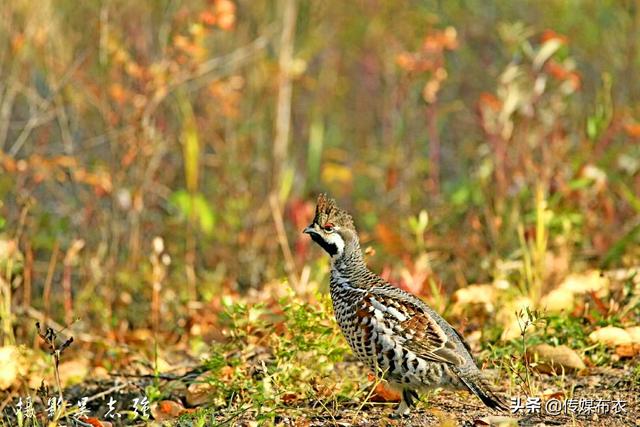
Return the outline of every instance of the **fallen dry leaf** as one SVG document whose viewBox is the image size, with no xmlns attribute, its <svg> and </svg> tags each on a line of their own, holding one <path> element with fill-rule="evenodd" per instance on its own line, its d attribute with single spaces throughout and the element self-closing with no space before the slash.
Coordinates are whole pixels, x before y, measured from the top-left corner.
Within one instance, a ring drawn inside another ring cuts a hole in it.
<svg viewBox="0 0 640 427">
<path fill-rule="evenodd" d="M 478 419 L 474 420 L 474 426 L 498 426 L 503 427 L 514 426 L 518 426 L 518 420 L 512 417 L 497 415 L 491 415 Z"/>
<path fill-rule="evenodd" d="M 495 309 L 495 305 L 497 298 L 497 288 L 490 284 L 473 284 L 457 290 L 453 296 L 454 305 L 453 308 L 454 312 L 461 313 L 466 306 L 473 305 L 482 305 L 485 312 L 492 313 Z"/>
<path fill-rule="evenodd" d="M 400 393 L 390 388 L 383 383 L 378 383 L 375 388 L 371 396 L 370 401 L 375 402 L 399 402 L 401 399 Z"/>
<path fill-rule="evenodd" d="M 640 344 L 640 326 L 631 326 L 633 327 L 629 327 L 625 328 L 625 329 L 630 336 L 633 344 Z"/>
<path fill-rule="evenodd" d="M 454 414 L 449 413 L 435 408 L 433 408 L 429 411 L 438 418 L 438 425 L 441 427 L 456 427 L 458 424 Z"/>
<path fill-rule="evenodd" d="M 557 288 L 541 298 L 540 306 L 548 312 L 552 312 L 557 313 L 563 311 L 570 312 L 573 308 L 575 299 L 574 294 L 570 289 L 562 288 Z"/>
<path fill-rule="evenodd" d="M 574 306 L 575 296 L 586 294 L 593 292 L 595 297 L 603 297 L 609 287 L 609 278 L 601 274 L 601 272 L 596 270 L 592 270 L 583 273 L 569 274 L 558 287 L 541 298 L 540 306 L 549 312 L 559 312 L 564 311 L 569 312 Z"/>
<path fill-rule="evenodd" d="M 81 383 L 88 375 L 90 371 L 90 363 L 88 359 L 81 357 L 62 362 L 59 366 L 59 371 L 62 382 L 65 387 Z"/>
<path fill-rule="evenodd" d="M 291 405 L 299 400 L 299 395 L 296 393 L 290 392 L 286 392 L 282 397 L 283 402 L 287 405 Z"/>
<path fill-rule="evenodd" d="M 0 390 L 7 390 L 19 377 L 27 374 L 26 360 L 20 353 L 17 347 L 13 346 L 0 347 L 0 366 L 3 366 L 0 370 Z"/>
<path fill-rule="evenodd" d="M 373 393 L 371 394 L 370 401 L 375 402 L 399 402 L 401 399 L 401 395 L 396 391 L 392 389 L 383 382 L 378 382 L 375 387 Z M 369 381 L 376 381 L 375 376 L 369 372 L 368 377 Z"/>
<path fill-rule="evenodd" d="M 622 358 L 632 358 L 639 354 L 640 354 L 640 344 L 624 344 L 616 346 L 615 353 Z"/>
<path fill-rule="evenodd" d="M 560 373 L 563 371 L 573 372 L 580 371 L 586 368 L 585 364 L 578 354 L 572 349 L 564 345 L 557 346 L 553 346 L 546 344 L 540 344 L 527 349 L 527 356 L 530 361 L 538 363 L 533 368 L 540 372 L 547 373 Z"/>
<path fill-rule="evenodd" d="M 632 339 L 629 333 L 625 330 L 621 328 L 617 327 L 607 326 L 594 331 L 589 335 L 589 339 L 594 342 L 602 343 L 610 347 L 613 347 L 632 344 Z"/>
<path fill-rule="evenodd" d="M 441 427 L 457 427 L 458 423 L 453 414 L 433 408 L 429 411 L 438 419 L 438 425 Z"/>
<path fill-rule="evenodd" d="M 609 280 L 606 276 L 602 275 L 600 271 L 594 270 L 583 273 L 571 274 L 565 278 L 558 288 L 561 289 L 565 289 L 570 291 L 574 294 L 585 294 L 589 292 L 594 292 L 599 296 L 603 296 L 603 292 L 606 292 L 609 286 Z"/>
<path fill-rule="evenodd" d="M 110 427 L 111 423 L 99 420 L 98 418 L 92 417 L 82 417 L 81 419 L 83 423 L 89 424 L 90 425 L 94 427 Z"/>
<path fill-rule="evenodd" d="M 555 399 L 561 400 L 566 398 L 566 392 L 562 391 L 545 390 L 542 395 L 542 396 L 544 400 Z"/>
<path fill-rule="evenodd" d="M 207 382 L 206 381 L 206 377 L 200 376 L 191 384 L 187 387 L 186 394 L 186 401 L 188 405 L 193 407 L 202 405 L 210 401 L 210 398 L 213 391 L 213 385 Z"/>
<path fill-rule="evenodd" d="M 193 412 L 193 410 L 186 409 L 182 404 L 174 401 L 169 400 L 165 400 L 151 406 L 151 413 L 154 419 L 158 421 L 163 421 L 172 419 L 176 418 L 185 413 Z"/>
<path fill-rule="evenodd" d="M 224 380 L 229 380 L 233 377 L 234 371 L 234 367 L 228 365 L 223 367 L 220 370 L 220 378 Z"/>
<path fill-rule="evenodd" d="M 520 297 L 515 300 L 504 304 L 497 314 L 496 317 L 498 323 L 503 326 L 503 331 L 501 335 L 501 340 L 506 341 L 517 338 L 521 336 L 521 327 L 518 319 L 515 313 L 519 311 L 526 310 L 527 307 L 532 308 L 534 307 L 532 300 L 526 297 Z M 534 330 L 534 325 L 528 326 L 528 331 Z"/>
</svg>

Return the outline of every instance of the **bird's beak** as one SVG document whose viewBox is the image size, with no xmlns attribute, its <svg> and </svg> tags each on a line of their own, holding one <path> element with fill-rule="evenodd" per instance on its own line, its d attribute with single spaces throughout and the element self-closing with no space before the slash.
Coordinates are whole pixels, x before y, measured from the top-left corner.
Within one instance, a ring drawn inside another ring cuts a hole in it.
<svg viewBox="0 0 640 427">
<path fill-rule="evenodd" d="M 308 226 L 303 230 L 303 233 L 308 234 L 318 234 L 317 230 L 313 227 L 313 224 Z"/>
</svg>

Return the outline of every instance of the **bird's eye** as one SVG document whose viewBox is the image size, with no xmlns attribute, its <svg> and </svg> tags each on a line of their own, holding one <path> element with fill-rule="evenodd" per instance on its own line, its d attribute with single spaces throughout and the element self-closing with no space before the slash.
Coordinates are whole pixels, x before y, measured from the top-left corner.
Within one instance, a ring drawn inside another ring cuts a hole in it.
<svg viewBox="0 0 640 427">
<path fill-rule="evenodd" d="M 334 225 L 330 223 L 326 223 L 323 228 L 325 231 L 329 232 L 333 232 L 334 230 Z"/>
</svg>

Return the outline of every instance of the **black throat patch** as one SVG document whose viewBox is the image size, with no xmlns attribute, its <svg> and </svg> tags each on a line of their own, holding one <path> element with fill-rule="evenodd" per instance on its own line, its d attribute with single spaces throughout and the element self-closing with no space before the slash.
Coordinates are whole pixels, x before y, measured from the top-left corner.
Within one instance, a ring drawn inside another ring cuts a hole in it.
<svg viewBox="0 0 640 427">
<path fill-rule="evenodd" d="M 311 233 L 311 236 L 312 240 L 322 247 L 322 248 L 332 256 L 336 255 L 338 253 L 338 249 L 336 245 L 332 243 L 330 243 L 326 241 L 319 235 L 315 233 Z"/>
</svg>

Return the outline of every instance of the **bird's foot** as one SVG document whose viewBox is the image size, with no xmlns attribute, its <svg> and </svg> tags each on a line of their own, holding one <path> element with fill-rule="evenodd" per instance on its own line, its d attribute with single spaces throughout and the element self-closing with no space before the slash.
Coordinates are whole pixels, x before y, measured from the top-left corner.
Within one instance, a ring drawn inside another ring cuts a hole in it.
<svg viewBox="0 0 640 427">
<path fill-rule="evenodd" d="M 404 418 L 408 416 L 410 412 L 410 407 L 408 406 L 404 400 L 403 400 L 398 407 L 390 416 L 390 418 L 395 419 L 399 419 Z"/>
<path fill-rule="evenodd" d="M 391 416 L 391 418 L 396 419 L 406 417 L 409 415 L 411 408 L 415 406 L 415 402 L 414 399 L 418 399 L 418 395 L 415 390 L 405 389 L 402 392 L 402 399 L 398 407 L 395 412 Z"/>
</svg>

